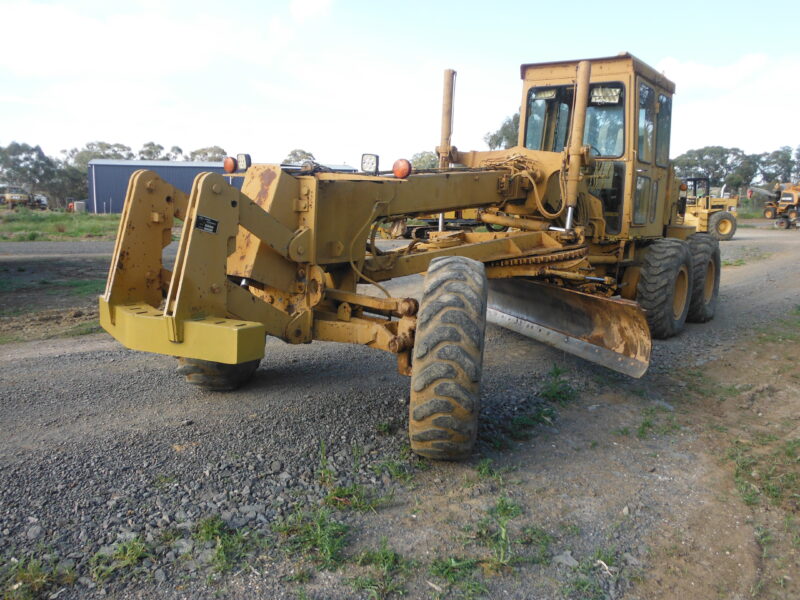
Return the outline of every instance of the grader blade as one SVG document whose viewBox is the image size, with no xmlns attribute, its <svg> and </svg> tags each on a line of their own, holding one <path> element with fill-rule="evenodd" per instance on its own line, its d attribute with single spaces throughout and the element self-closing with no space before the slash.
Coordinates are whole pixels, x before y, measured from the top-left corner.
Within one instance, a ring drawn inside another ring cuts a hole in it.
<svg viewBox="0 0 800 600">
<path fill-rule="evenodd" d="M 625 300 L 611 300 L 528 280 L 516 279 L 496 279 L 490 281 L 489 303 L 487 314 L 488 321 L 595 363 L 636 378 L 641 377 L 648 368 L 651 350 L 651 339 L 645 316 L 636 303 Z"/>
</svg>

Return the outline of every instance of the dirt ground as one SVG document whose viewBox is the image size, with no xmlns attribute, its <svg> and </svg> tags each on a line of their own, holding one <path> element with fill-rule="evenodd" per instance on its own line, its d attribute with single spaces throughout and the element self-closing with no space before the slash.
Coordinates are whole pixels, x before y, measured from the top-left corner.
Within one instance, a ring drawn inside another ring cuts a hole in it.
<svg viewBox="0 0 800 600">
<path fill-rule="evenodd" d="M 324 569 L 308 558 L 265 552 L 213 582 L 155 561 L 150 576 L 117 579 L 106 586 L 86 580 L 67 587 L 62 597 L 395 598 L 403 590 L 407 598 L 689 599 L 800 598 L 800 376 L 794 358 L 800 350 L 800 232 L 740 227 L 735 240 L 724 244 L 720 309 L 714 322 L 690 326 L 676 339 L 655 343 L 651 370 L 640 381 L 621 376 L 529 341 L 521 336 L 490 326 L 484 364 L 482 429 L 475 458 L 456 464 L 409 460 L 403 477 L 383 473 L 392 501 L 365 513 L 349 513 L 347 557 L 336 569 Z M 342 444 L 353 431 L 384 463 L 404 443 L 406 379 L 391 373 L 391 362 L 362 348 L 315 344 L 299 348 L 271 342 L 256 382 L 234 395 L 234 403 L 184 388 L 161 358 L 123 350 L 105 334 L 87 334 L 97 321 L 93 297 L 106 274 L 106 257 L 54 254 L 36 257 L 32 248 L 12 255 L 0 245 L 0 461 L 6 473 L 47 469 L 46 449 L 57 443 L 65 457 L 94 456 L 108 440 L 133 434 L 126 461 L 154 465 L 144 448 L 160 448 L 162 434 L 181 440 L 179 482 L 200 481 L 198 493 L 181 492 L 173 500 L 185 508 L 202 495 L 209 468 L 230 457 L 269 452 L 291 474 L 327 439 L 331 455 L 348 455 L 337 464 L 339 477 L 346 477 L 352 459 Z M 6 557 L 30 547 L 30 524 L 19 530 L 13 514 L 25 505 L 23 497 L 8 496 L 15 508 L 0 511 L 0 548 Z M 415 560 L 377 573 L 362 552 L 387 544 L 402 557 Z M 201 435 L 175 433 L 176 421 L 202 425 Z M 26 492 L 28 502 L 58 505 L 34 488 Z M 79 376 L 67 375 L 65 363 L 92 365 Z M 88 521 L 107 519 L 102 501 Z M 267 501 L 254 483 L 249 502 Z M 414 293 L 418 279 L 399 283 L 405 292 Z M 246 439 L 250 427 L 260 427 L 262 439 Z M 122 483 L 108 484 L 120 502 Z M 86 494 L 107 497 L 99 486 Z M 47 531 L 47 517 L 36 520 Z"/>
</svg>

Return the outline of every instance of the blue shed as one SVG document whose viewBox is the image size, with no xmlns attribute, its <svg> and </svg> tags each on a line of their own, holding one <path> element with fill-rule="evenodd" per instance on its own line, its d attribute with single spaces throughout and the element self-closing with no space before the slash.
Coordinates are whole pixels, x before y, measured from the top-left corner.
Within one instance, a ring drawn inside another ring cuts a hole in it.
<svg viewBox="0 0 800 600">
<path fill-rule="evenodd" d="M 133 172 L 140 169 L 152 170 L 166 181 L 188 194 L 197 175 L 204 172 L 224 173 L 222 162 L 157 161 L 93 159 L 89 162 L 88 177 L 89 196 L 86 211 L 96 213 L 121 213 L 129 180 Z M 228 177 L 230 183 L 240 189 L 243 181 L 241 177 Z"/>
</svg>

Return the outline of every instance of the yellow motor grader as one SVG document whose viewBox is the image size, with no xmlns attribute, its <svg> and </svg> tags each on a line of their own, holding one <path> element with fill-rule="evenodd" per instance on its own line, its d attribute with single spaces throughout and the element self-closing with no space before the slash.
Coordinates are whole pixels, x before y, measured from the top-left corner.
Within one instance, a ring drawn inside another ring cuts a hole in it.
<svg viewBox="0 0 800 600">
<path fill-rule="evenodd" d="M 797 222 L 800 215 L 800 184 L 784 183 L 779 183 L 774 186 L 773 199 L 764 203 L 764 209 L 763 214 L 766 219 L 775 219 L 775 227 L 782 229 L 787 229 L 794 226 Z"/>
<path fill-rule="evenodd" d="M 726 241 L 732 239 L 736 233 L 737 225 L 736 215 L 738 204 L 738 195 L 731 198 L 725 197 L 716 197 L 711 194 L 710 181 L 708 177 L 691 177 L 683 179 L 683 183 L 687 185 L 686 206 L 683 219 L 684 224 L 692 225 L 700 232 L 707 232 L 718 241 Z"/>
<path fill-rule="evenodd" d="M 391 173 L 377 172 L 377 157 L 365 154 L 361 174 L 335 172 L 313 163 L 293 172 L 279 165 L 251 164 L 247 155 L 225 159 L 226 171 L 244 178 L 241 191 L 227 184 L 224 175 L 209 173 L 198 175 L 188 196 L 149 171 L 137 171 L 130 180 L 106 289 L 99 302 L 102 326 L 126 347 L 180 357 L 178 370 L 191 383 L 213 390 L 230 390 L 249 380 L 259 365 L 267 334 L 295 344 L 321 340 L 360 344 L 396 354 L 399 371 L 411 377 L 409 434 L 412 451 L 430 458 L 457 459 L 468 456 L 476 439 L 485 328 L 487 320 L 623 373 L 639 378 L 650 364 L 651 336 L 662 338 L 680 333 L 686 320 L 705 321 L 714 316 L 719 284 L 719 246 L 712 238 L 678 222 L 678 184 L 668 159 L 673 83 L 629 54 L 607 58 L 522 65 L 522 110 L 519 146 L 503 151 L 461 152 L 450 144 L 452 116 L 452 72 L 446 73 L 439 169 L 414 173 L 408 160 L 397 160 Z M 375 240 L 380 225 L 421 215 L 477 208 L 480 221 L 505 231 L 433 233 L 428 241 L 415 240 L 400 248 L 387 249 Z M 393 297 L 380 283 L 414 273 L 426 273 L 421 299 Z M 174 216 L 184 222 L 173 270 L 165 270 L 161 251 L 170 243 Z M 374 285 L 375 294 L 365 294 L 359 284 Z"/>
</svg>

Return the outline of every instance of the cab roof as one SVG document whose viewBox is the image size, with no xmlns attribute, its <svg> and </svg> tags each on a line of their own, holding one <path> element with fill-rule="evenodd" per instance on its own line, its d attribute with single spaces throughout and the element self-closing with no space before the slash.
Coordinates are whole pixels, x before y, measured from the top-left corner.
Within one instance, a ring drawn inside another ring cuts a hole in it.
<svg viewBox="0 0 800 600">
<path fill-rule="evenodd" d="M 520 68 L 520 76 L 524 81 L 526 72 L 529 68 L 534 67 L 566 66 L 573 65 L 576 67 L 579 62 L 586 60 L 592 63 L 605 62 L 629 62 L 632 66 L 634 71 L 643 75 L 672 94 L 675 90 L 675 84 L 664 75 L 631 54 L 627 52 L 622 52 L 615 56 L 583 59 L 522 64 Z"/>
</svg>

